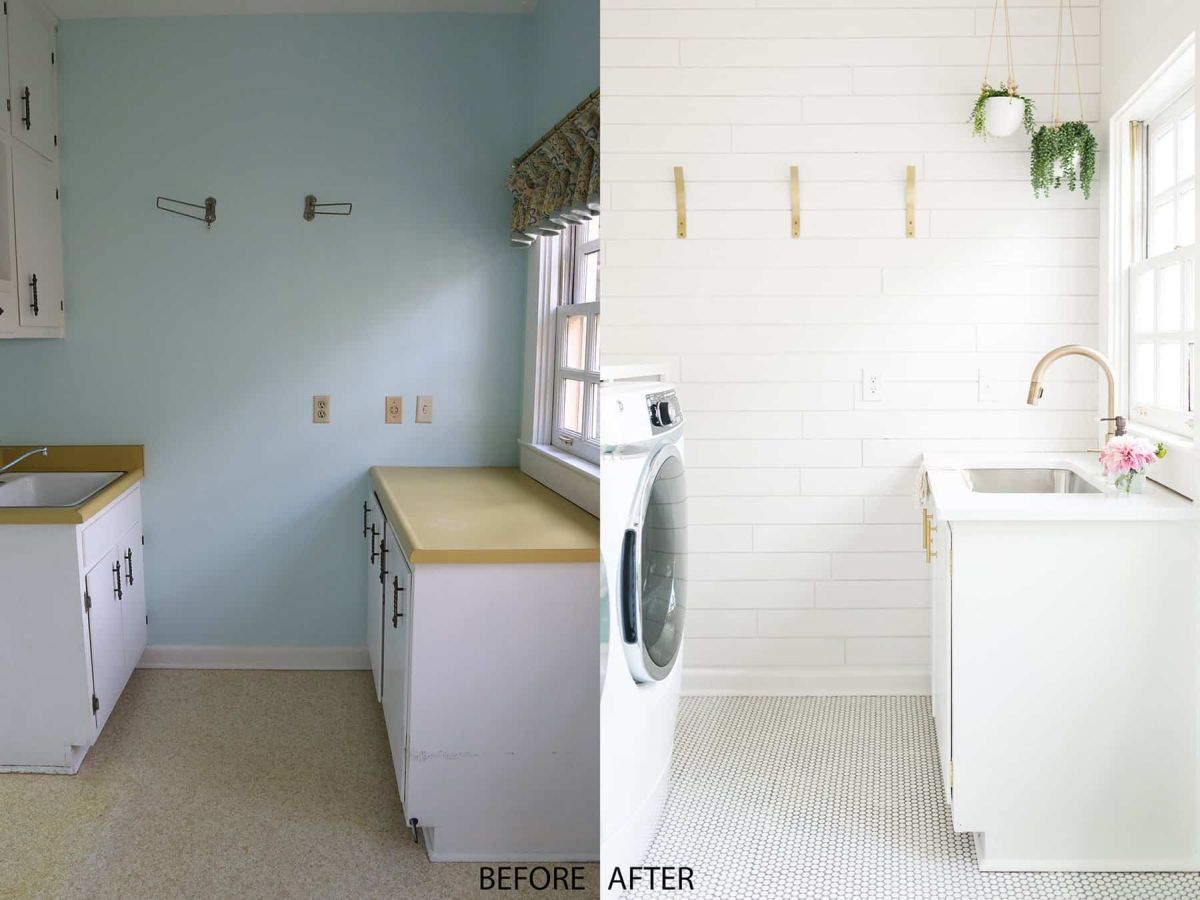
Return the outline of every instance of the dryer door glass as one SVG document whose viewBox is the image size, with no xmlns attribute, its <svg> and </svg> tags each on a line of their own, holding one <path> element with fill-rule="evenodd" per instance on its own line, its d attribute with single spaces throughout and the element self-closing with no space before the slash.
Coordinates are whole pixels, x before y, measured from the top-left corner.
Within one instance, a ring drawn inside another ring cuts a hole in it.
<svg viewBox="0 0 1200 900">
<path fill-rule="evenodd" d="M 672 445 L 667 445 L 659 460 L 646 494 L 640 539 L 639 619 L 643 658 L 648 675 L 657 679 L 664 678 L 673 666 L 682 641 L 685 611 L 687 525 L 686 504 L 687 497 L 685 471 L 678 450 Z"/>
</svg>

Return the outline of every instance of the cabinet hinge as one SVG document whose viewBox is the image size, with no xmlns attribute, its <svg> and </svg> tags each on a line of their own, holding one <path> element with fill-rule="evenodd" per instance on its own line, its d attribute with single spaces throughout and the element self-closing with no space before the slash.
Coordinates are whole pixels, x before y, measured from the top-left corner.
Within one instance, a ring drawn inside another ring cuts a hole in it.
<svg viewBox="0 0 1200 900">
<path fill-rule="evenodd" d="M 56 189 L 56 199 L 59 199 L 60 197 L 60 193 L 59 189 Z"/>
<path fill-rule="evenodd" d="M 4 15 L 8 15 L 7 2 L 3 2 L 3 11 Z"/>
<path fill-rule="evenodd" d="M 56 148 L 58 145 L 57 135 L 56 133 L 53 137 L 53 144 Z"/>
<path fill-rule="evenodd" d="M 145 618 L 145 623 L 148 624 L 148 615 L 146 615 Z"/>
<path fill-rule="evenodd" d="M 949 783 L 952 788 L 954 784 L 954 761 L 951 759 L 949 763 Z"/>
<path fill-rule="evenodd" d="M 56 62 L 56 58 L 55 53 L 53 50 L 51 54 L 51 61 L 53 66 Z"/>
<path fill-rule="evenodd" d="M 11 98 L 7 99 L 6 100 L 6 110 L 10 112 L 11 112 Z"/>
<path fill-rule="evenodd" d="M 97 696 L 94 693 L 92 696 L 92 705 L 93 713 L 97 713 L 100 707 L 100 702 Z"/>
<path fill-rule="evenodd" d="M 85 590 L 84 596 L 83 598 L 85 611 L 89 612 L 92 607 L 92 601 L 90 595 L 90 593 Z"/>
</svg>

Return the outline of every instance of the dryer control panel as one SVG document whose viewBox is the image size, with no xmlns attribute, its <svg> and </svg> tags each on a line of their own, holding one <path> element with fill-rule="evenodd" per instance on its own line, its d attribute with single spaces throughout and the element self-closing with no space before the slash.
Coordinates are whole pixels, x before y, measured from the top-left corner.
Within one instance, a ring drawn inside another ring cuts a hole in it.
<svg viewBox="0 0 1200 900">
<path fill-rule="evenodd" d="M 683 422 L 683 416 L 675 390 L 669 390 L 657 393 L 648 394 L 646 398 L 652 434 L 657 434 L 672 429 Z"/>
</svg>

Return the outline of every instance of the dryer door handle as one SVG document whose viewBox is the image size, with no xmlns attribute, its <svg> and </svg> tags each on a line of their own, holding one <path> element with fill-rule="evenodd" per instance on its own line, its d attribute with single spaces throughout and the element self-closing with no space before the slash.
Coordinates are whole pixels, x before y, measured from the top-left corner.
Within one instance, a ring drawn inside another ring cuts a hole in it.
<svg viewBox="0 0 1200 900">
<path fill-rule="evenodd" d="M 623 638 L 626 644 L 636 644 L 638 640 L 638 568 L 637 563 L 638 541 L 638 531 L 632 528 L 625 530 L 622 547 L 621 576 L 620 581 L 622 626 Z"/>
</svg>

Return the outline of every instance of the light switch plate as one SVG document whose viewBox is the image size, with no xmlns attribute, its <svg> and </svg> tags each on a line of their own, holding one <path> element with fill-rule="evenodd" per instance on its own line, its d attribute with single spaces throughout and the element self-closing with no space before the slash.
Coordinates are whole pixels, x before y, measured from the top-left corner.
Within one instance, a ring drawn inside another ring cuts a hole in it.
<svg viewBox="0 0 1200 900">
<path fill-rule="evenodd" d="M 417 401 L 415 421 L 418 423 L 432 423 L 433 419 L 433 397 L 430 395 L 418 395 Z"/>
<path fill-rule="evenodd" d="M 403 420 L 403 398 L 400 396 L 385 396 L 385 424 L 402 424 Z"/>
<path fill-rule="evenodd" d="M 331 422 L 330 395 L 313 395 L 313 422 L 317 424 L 327 424 Z"/>
</svg>

